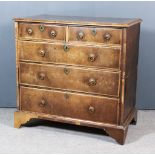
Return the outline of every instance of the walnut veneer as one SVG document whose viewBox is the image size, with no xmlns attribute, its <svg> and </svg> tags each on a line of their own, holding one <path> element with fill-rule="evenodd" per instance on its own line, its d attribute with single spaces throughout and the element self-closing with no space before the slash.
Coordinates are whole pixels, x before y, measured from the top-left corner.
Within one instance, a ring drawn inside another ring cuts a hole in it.
<svg viewBox="0 0 155 155">
<path fill-rule="evenodd" d="M 31 119 L 47 119 L 53 121 L 93 127 L 103 129 L 120 144 L 124 144 L 128 126 L 132 122 L 136 123 L 137 113 L 135 107 L 138 54 L 140 26 L 141 19 L 104 18 L 100 17 L 96 18 L 86 17 L 68 17 L 43 15 L 27 18 L 15 18 L 16 40 L 16 54 L 17 96 L 17 104 L 18 110 L 15 114 L 15 127 L 18 128 Z"/>
</svg>

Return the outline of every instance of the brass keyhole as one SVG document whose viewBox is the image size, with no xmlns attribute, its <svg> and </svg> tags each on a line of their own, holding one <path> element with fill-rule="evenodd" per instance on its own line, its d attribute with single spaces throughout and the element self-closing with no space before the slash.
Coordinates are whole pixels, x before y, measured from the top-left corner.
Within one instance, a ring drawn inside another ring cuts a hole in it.
<svg viewBox="0 0 155 155">
<path fill-rule="evenodd" d="M 67 76 L 70 72 L 71 71 L 67 68 L 64 68 L 64 72 Z"/>
<path fill-rule="evenodd" d="M 65 52 L 68 52 L 69 50 L 69 46 L 68 45 L 64 45 L 63 49 L 64 49 Z"/>
<path fill-rule="evenodd" d="M 40 107 L 45 107 L 46 105 L 46 100 L 42 99 L 39 104 Z"/>
<path fill-rule="evenodd" d="M 65 99 L 69 99 L 69 94 L 65 93 L 64 95 Z"/>
<path fill-rule="evenodd" d="M 42 25 L 41 24 L 39 28 L 42 33 L 45 29 L 46 28 Z"/>
<path fill-rule="evenodd" d="M 93 29 L 92 31 L 92 35 L 95 36 L 96 36 L 97 33 L 96 29 Z"/>
</svg>

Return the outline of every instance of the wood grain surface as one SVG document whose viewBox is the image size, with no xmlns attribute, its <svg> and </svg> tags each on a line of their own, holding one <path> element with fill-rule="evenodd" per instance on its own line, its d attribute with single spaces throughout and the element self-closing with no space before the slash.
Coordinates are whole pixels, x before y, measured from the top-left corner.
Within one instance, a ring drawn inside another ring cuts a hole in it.
<svg viewBox="0 0 155 155">
<path fill-rule="evenodd" d="M 129 123 L 136 124 L 137 118 L 137 112 L 135 107 L 136 95 L 137 66 L 138 62 L 139 39 L 141 19 L 130 19 L 94 17 L 71 17 L 42 15 L 32 17 L 15 19 L 16 59 L 17 102 L 17 106 L 18 110 L 15 114 L 14 126 L 18 128 L 27 122 L 32 119 L 42 119 L 92 127 L 100 128 L 104 130 L 120 144 L 124 144 L 128 129 Z"/>
</svg>

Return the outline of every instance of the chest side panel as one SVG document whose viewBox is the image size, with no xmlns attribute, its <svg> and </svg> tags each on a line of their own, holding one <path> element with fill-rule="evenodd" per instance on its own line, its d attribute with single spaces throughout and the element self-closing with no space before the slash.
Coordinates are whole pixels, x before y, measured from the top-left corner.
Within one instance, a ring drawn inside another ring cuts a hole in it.
<svg viewBox="0 0 155 155">
<path fill-rule="evenodd" d="M 139 47 L 139 40 L 140 28 L 140 24 L 136 24 L 136 25 L 130 27 L 126 29 L 126 59 L 125 70 L 125 74 L 124 81 L 125 79 L 124 98 L 124 116 L 123 114 L 124 121 L 132 110 L 135 108 L 136 96 L 136 92 L 137 74 L 138 57 Z"/>
</svg>

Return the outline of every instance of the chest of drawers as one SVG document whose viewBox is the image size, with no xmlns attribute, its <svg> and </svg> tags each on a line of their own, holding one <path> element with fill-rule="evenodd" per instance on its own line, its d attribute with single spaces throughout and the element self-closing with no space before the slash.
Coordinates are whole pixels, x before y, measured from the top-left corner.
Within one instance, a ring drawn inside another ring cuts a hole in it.
<svg viewBox="0 0 155 155">
<path fill-rule="evenodd" d="M 16 62 L 17 96 L 17 105 L 18 111 L 15 112 L 14 126 L 18 128 L 23 124 L 32 119 L 46 119 L 60 122 L 99 128 L 104 130 L 120 144 L 124 144 L 125 139 L 128 127 L 130 123 L 136 123 L 137 112 L 135 108 L 136 88 L 136 81 L 138 57 L 138 53 L 140 25 L 141 19 L 125 19 L 105 18 L 69 17 L 57 16 L 44 15 L 27 18 L 15 18 L 16 42 Z"/>
</svg>

